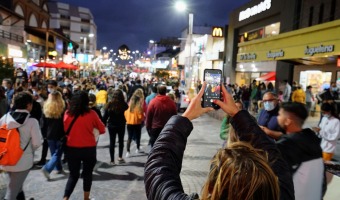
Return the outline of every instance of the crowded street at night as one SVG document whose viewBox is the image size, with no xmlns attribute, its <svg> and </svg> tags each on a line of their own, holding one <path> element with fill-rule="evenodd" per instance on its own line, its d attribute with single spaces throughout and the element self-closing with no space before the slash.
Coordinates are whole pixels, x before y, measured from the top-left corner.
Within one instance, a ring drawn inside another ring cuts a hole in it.
<svg viewBox="0 0 340 200">
<path fill-rule="evenodd" d="M 0 0 L 0 200 L 230 200 L 339 200 L 340 195 L 340 0 L 212 0 L 131 1 L 79 0 Z"/>
</svg>

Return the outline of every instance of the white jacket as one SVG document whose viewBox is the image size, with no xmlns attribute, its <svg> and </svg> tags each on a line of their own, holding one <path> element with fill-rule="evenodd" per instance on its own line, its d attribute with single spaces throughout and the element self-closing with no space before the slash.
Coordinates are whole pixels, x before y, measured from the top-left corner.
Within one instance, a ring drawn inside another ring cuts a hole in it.
<svg viewBox="0 0 340 200">
<path fill-rule="evenodd" d="M 34 151 L 41 146 L 43 140 L 40 129 L 38 121 L 34 118 L 30 118 L 30 113 L 26 110 L 22 110 L 18 109 L 13 113 L 8 113 L 3 116 L 0 120 L 0 126 L 6 123 L 8 129 L 18 128 L 20 133 L 20 145 L 23 150 L 27 144 L 30 143 L 27 147 L 22 156 L 18 162 L 15 166 L 0 166 L 0 169 L 10 172 L 17 172 L 29 170 L 33 165 Z"/>
<path fill-rule="evenodd" d="M 323 117 L 319 126 L 321 128 L 320 129 L 319 133 L 322 139 L 321 143 L 321 147 L 323 151 L 323 152 L 330 153 L 334 153 L 336 149 L 337 140 L 339 139 L 340 135 L 340 120 L 334 117 L 326 118 L 328 117 Z"/>
</svg>

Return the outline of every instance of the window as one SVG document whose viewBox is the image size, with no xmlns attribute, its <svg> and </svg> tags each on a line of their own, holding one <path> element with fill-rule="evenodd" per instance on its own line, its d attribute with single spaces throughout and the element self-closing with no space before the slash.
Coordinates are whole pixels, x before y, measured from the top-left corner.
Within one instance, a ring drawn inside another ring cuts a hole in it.
<svg viewBox="0 0 340 200">
<path fill-rule="evenodd" d="M 40 5 L 39 0 L 33 0 L 33 1 L 36 5 Z"/>
<path fill-rule="evenodd" d="M 265 27 L 265 34 L 264 36 L 265 38 L 270 37 L 276 35 L 278 35 L 280 32 L 280 22 L 276 22 L 278 23 L 274 23 Z"/>
<path fill-rule="evenodd" d="M 310 7 L 309 17 L 309 21 L 308 26 L 312 26 L 313 24 L 313 17 L 314 7 L 312 7 L 314 6 Z"/>
<path fill-rule="evenodd" d="M 333 21 L 335 18 L 335 14 L 336 4 L 336 0 L 332 0 L 331 5 L 330 17 L 330 21 Z"/>
<path fill-rule="evenodd" d="M 324 12 L 324 4 L 323 3 L 320 5 L 319 16 L 318 24 L 321 24 L 323 22 Z"/>
<path fill-rule="evenodd" d="M 15 9 L 15 13 L 19 14 L 20 16 L 24 16 L 24 14 L 23 10 L 21 6 L 17 5 Z"/>
<path fill-rule="evenodd" d="M 36 18 L 35 15 L 32 14 L 29 19 L 29 26 L 34 27 L 38 27 L 38 23 Z"/>
</svg>

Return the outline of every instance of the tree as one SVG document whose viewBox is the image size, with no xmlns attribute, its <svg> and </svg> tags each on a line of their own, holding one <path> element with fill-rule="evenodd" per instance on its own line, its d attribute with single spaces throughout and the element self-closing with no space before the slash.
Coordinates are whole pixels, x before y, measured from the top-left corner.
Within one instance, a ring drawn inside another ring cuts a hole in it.
<svg viewBox="0 0 340 200">
<path fill-rule="evenodd" d="M 3 61 L 5 60 L 0 59 L 0 81 L 2 82 L 3 79 L 8 78 L 14 79 L 14 70 L 15 70 L 13 66 L 14 65 L 8 62 Z"/>
</svg>

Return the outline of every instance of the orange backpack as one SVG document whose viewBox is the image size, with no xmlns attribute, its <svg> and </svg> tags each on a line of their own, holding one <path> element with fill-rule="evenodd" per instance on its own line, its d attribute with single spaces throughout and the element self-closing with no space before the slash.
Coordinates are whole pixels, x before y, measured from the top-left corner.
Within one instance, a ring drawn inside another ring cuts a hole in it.
<svg viewBox="0 0 340 200">
<path fill-rule="evenodd" d="M 5 124 L 0 127 L 0 165 L 8 166 L 12 166 L 16 165 L 19 160 L 26 149 L 27 148 L 30 141 L 28 143 L 25 147 L 24 150 L 20 147 L 20 134 L 17 128 L 11 129 L 7 129 L 7 125 Z"/>
</svg>

